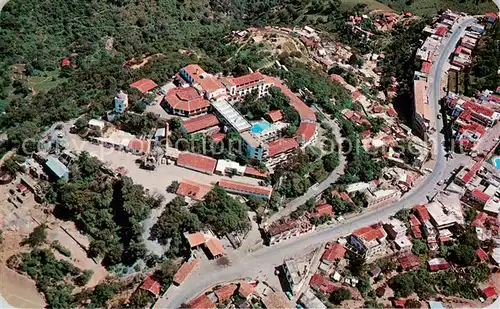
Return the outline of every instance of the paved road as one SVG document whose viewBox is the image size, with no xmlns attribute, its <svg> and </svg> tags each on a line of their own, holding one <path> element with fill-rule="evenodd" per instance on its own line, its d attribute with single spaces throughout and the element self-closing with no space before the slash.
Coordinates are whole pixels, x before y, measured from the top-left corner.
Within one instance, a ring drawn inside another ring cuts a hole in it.
<svg viewBox="0 0 500 309">
<path fill-rule="evenodd" d="M 316 111 L 322 113 L 325 117 L 325 121 L 327 121 L 331 128 L 331 130 L 335 137 L 336 141 L 339 146 L 339 165 L 335 169 L 324 181 L 309 188 L 307 192 L 303 195 L 289 202 L 286 206 L 276 213 L 271 216 L 267 221 L 268 225 L 278 219 L 288 215 L 300 206 L 307 202 L 308 200 L 317 196 L 324 191 L 329 188 L 331 184 L 335 183 L 344 172 L 346 163 L 345 157 L 342 153 L 341 146 L 343 141 L 338 124 L 334 121 L 327 115 L 322 112 L 319 108 L 315 107 L 314 108 Z"/>
<path fill-rule="evenodd" d="M 433 194 L 437 182 L 444 178 L 444 172 L 447 164 L 444 156 L 445 152 L 442 146 L 443 136 L 435 133 L 433 142 L 436 150 L 436 163 L 433 171 L 421 185 L 406 195 L 396 203 L 377 209 L 372 209 L 344 222 L 297 237 L 271 247 L 265 247 L 260 250 L 248 254 L 229 266 L 218 268 L 213 271 L 199 271 L 193 274 L 183 283 L 182 288 L 175 288 L 169 291 L 167 297 L 161 298 L 155 308 L 177 308 L 184 302 L 194 297 L 212 285 L 240 278 L 254 278 L 263 267 L 273 267 L 281 264 L 285 258 L 299 254 L 308 248 L 350 233 L 355 229 L 386 219 L 402 208 L 409 208 L 416 204 L 426 203 L 426 195 Z M 452 30 L 453 34 L 444 41 L 440 49 L 439 58 L 435 63 L 434 67 L 429 76 L 429 84 L 431 88 L 429 92 L 429 103 L 436 115 L 439 110 L 438 102 L 441 96 L 441 78 L 448 60 L 449 56 L 468 25 L 473 23 L 475 19 L 470 18 L 462 20 L 460 29 L 457 24 Z M 439 120 L 436 124 L 437 133 L 442 129 L 442 124 Z"/>
</svg>

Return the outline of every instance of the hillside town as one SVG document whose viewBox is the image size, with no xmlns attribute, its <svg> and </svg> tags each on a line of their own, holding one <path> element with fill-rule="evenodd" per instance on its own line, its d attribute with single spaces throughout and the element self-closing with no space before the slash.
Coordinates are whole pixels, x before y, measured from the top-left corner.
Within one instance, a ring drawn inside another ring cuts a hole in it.
<svg viewBox="0 0 500 309">
<path fill-rule="evenodd" d="M 198 50 L 182 50 L 183 60 L 169 65 L 175 73 L 152 79 L 140 68 L 158 65 L 163 53 L 120 59 L 119 68 L 134 79 L 111 89 L 109 80 L 101 84 L 108 102 L 100 113 L 91 110 L 44 127 L 41 141 L 26 140 L 3 154 L 0 164 L 0 193 L 4 198 L 0 213 L 1 272 L 9 283 L 0 295 L 20 307 L 60 307 L 199 308 L 359 308 L 364 307 L 441 308 L 498 306 L 500 251 L 500 88 L 470 91 L 467 79 L 478 60 L 478 54 L 498 25 L 498 13 L 472 15 L 447 9 L 428 19 L 406 71 L 398 76 L 387 69 L 389 51 L 363 53 L 313 24 L 298 26 L 247 26 L 229 33 L 224 48 L 234 48 L 227 62 L 244 54 L 265 53 L 258 68 L 247 63 L 229 70 L 217 63 L 203 61 Z M 367 42 L 382 40 L 423 19 L 408 11 L 399 13 L 381 10 L 365 12 L 350 12 L 341 26 L 356 40 Z M 79 73 L 80 68 L 73 54 L 58 60 L 61 72 Z M 15 279 L 27 286 L 25 298 L 17 295 Z M 114 50 L 112 38 L 105 41 L 110 53 Z"/>
</svg>

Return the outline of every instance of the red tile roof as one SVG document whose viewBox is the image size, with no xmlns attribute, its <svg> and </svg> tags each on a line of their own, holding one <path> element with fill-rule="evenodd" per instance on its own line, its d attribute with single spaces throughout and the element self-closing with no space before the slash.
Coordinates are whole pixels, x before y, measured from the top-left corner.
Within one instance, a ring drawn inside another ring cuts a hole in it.
<svg viewBox="0 0 500 309">
<path fill-rule="evenodd" d="M 218 143 L 224 140 L 224 139 L 226 135 L 223 133 L 219 133 L 221 132 L 217 133 L 216 133 L 211 136 L 212 140 L 216 143 Z"/>
<path fill-rule="evenodd" d="M 202 294 L 189 302 L 186 304 L 190 307 L 188 308 L 197 309 L 215 309 L 216 307 L 215 303 L 206 295 Z"/>
<path fill-rule="evenodd" d="M 312 109 L 308 106 L 301 100 L 285 85 L 280 82 L 277 78 L 273 77 L 266 76 L 267 81 L 273 84 L 281 90 L 284 95 L 288 97 L 290 101 L 290 105 L 297 111 L 300 117 L 301 121 L 307 121 L 316 122 L 316 118 L 315 114 Z"/>
<path fill-rule="evenodd" d="M 420 259 L 419 257 L 411 253 L 399 258 L 398 260 L 402 268 L 405 270 L 412 268 L 414 268 L 420 266 Z"/>
<path fill-rule="evenodd" d="M 398 115 L 394 108 L 389 108 L 386 113 L 391 117 L 396 117 Z"/>
<path fill-rule="evenodd" d="M 248 166 L 245 168 L 244 175 L 259 178 L 266 178 L 270 175 L 269 174 L 268 172 L 262 172 L 254 167 Z"/>
<path fill-rule="evenodd" d="M 419 220 L 418 220 L 414 214 L 411 214 L 410 217 L 410 225 L 413 226 L 420 226 L 421 224 Z"/>
<path fill-rule="evenodd" d="M 315 208 L 315 212 L 310 215 L 314 217 L 319 217 L 324 215 L 333 216 L 334 213 L 332 205 L 325 203 L 326 204 L 317 205 Z"/>
<path fill-rule="evenodd" d="M 461 46 L 457 46 L 454 52 L 455 55 L 459 55 L 462 51 L 462 49 L 465 47 Z"/>
<path fill-rule="evenodd" d="M 479 170 L 482 166 L 482 161 L 477 161 L 473 166 L 462 178 L 461 181 L 465 184 L 467 184 L 474 176 Z"/>
<path fill-rule="evenodd" d="M 204 115 L 182 121 L 182 126 L 186 131 L 188 133 L 192 133 L 215 126 L 219 125 L 220 123 L 218 119 L 215 115 L 211 114 L 207 114 L 205 115 Z"/>
<path fill-rule="evenodd" d="M 267 113 L 272 122 L 276 122 L 282 120 L 283 118 L 283 113 L 279 110 L 274 110 Z"/>
<path fill-rule="evenodd" d="M 377 104 L 375 105 L 373 105 L 372 109 L 373 113 L 380 113 L 384 111 L 384 109 L 381 105 Z"/>
<path fill-rule="evenodd" d="M 245 281 L 240 281 L 239 286 L 238 292 L 241 296 L 246 298 L 251 295 L 254 291 L 254 287 L 247 282 Z"/>
<path fill-rule="evenodd" d="M 224 286 L 216 290 L 215 291 L 215 295 L 216 293 L 219 302 L 222 302 L 230 298 L 238 288 L 236 284 L 228 284 Z"/>
<path fill-rule="evenodd" d="M 192 77 L 195 82 L 196 83 L 200 83 L 202 74 L 203 75 L 207 73 L 198 65 L 196 64 L 190 64 L 186 66 L 181 69 L 183 70 Z"/>
<path fill-rule="evenodd" d="M 304 144 L 305 144 L 311 141 L 317 129 L 317 125 L 314 123 L 305 122 L 301 122 L 301 123 L 298 129 L 295 134 L 298 140 Z"/>
<path fill-rule="evenodd" d="M 136 150 L 140 152 L 148 153 L 150 150 L 150 142 L 147 140 L 141 140 L 134 138 L 129 141 L 128 148 Z"/>
<path fill-rule="evenodd" d="M 494 113 L 494 111 L 493 110 L 489 108 L 479 104 L 472 101 L 465 101 L 463 105 L 464 110 L 469 109 L 476 113 L 480 114 L 487 117 L 492 117 Z"/>
<path fill-rule="evenodd" d="M 373 225 L 360 228 L 354 231 L 353 232 L 352 234 L 366 241 L 371 241 L 371 240 L 384 238 L 386 236 L 383 230 L 383 227 L 379 224 L 375 224 Z"/>
<path fill-rule="evenodd" d="M 204 244 L 206 240 L 205 235 L 201 232 L 196 232 L 198 233 L 187 234 L 186 237 L 191 248 L 199 246 L 202 244 Z"/>
<path fill-rule="evenodd" d="M 490 286 L 482 290 L 483 295 L 487 298 L 489 298 L 493 296 L 496 296 L 497 294 L 496 290 L 494 286 Z"/>
<path fill-rule="evenodd" d="M 191 153 L 187 152 L 182 152 L 184 153 L 180 153 L 177 161 L 177 165 L 183 167 L 206 173 L 212 174 L 215 169 L 217 162 L 215 159 L 198 154 Z"/>
<path fill-rule="evenodd" d="M 202 88 L 209 94 L 214 92 L 220 89 L 225 89 L 224 85 L 218 80 L 210 76 L 208 77 L 202 78 L 199 83 Z"/>
<path fill-rule="evenodd" d="M 490 18 L 496 18 L 494 19 L 498 18 L 498 14 L 497 13 L 489 12 L 487 13 L 485 13 L 484 16 Z"/>
<path fill-rule="evenodd" d="M 201 201 L 212 189 L 213 187 L 209 185 L 198 183 L 194 181 L 188 180 L 182 180 L 179 184 L 179 186 L 176 192 L 177 196 L 178 195 L 189 197 L 195 200 Z"/>
<path fill-rule="evenodd" d="M 198 264 L 198 259 L 193 259 L 195 260 L 185 262 L 182 265 L 176 273 L 173 278 L 173 282 L 178 285 L 182 284 L 187 278 L 195 268 Z"/>
<path fill-rule="evenodd" d="M 449 263 L 443 258 L 434 258 L 430 260 L 428 260 L 428 264 L 431 271 L 444 270 L 449 268 Z"/>
<path fill-rule="evenodd" d="M 246 87 L 264 80 L 264 75 L 263 75 L 259 72 L 255 72 L 240 77 L 232 78 L 232 81 L 236 86 L 238 88 Z"/>
<path fill-rule="evenodd" d="M 61 63 L 61 67 L 63 67 L 71 65 L 71 62 L 69 58 L 64 58 Z"/>
<path fill-rule="evenodd" d="M 439 36 L 443 36 L 448 30 L 448 28 L 444 26 L 441 26 L 437 28 L 434 33 L 435 34 Z"/>
<path fill-rule="evenodd" d="M 488 217 L 488 215 L 487 214 L 483 212 L 479 212 L 474 218 L 472 222 L 471 221 L 471 226 L 474 227 L 483 227 L 485 222 Z"/>
<path fill-rule="evenodd" d="M 487 194 L 478 189 L 473 189 L 471 193 L 473 197 L 474 197 L 480 201 L 484 203 L 486 203 L 491 197 Z"/>
<path fill-rule="evenodd" d="M 166 103 L 172 108 L 178 110 L 190 112 L 198 110 L 202 110 L 207 108 L 210 106 L 210 102 L 206 100 L 199 94 L 195 88 L 191 87 L 181 88 L 183 87 L 178 87 L 169 90 L 164 98 Z"/>
<path fill-rule="evenodd" d="M 430 220 L 430 216 L 427 209 L 424 205 L 418 205 L 414 207 L 415 211 L 416 211 L 417 215 L 421 221 L 428 221 Z"/>
<path fill-rule="evenodd" d="M 142 78 L 144 79 L 142 79 L 131 84 L 130 83 L 130 87 L 138 89 L 143 94 L 157 87 L 158 86 L 155 82 L 150 79 Z"/>
<path fill-rule="evenodd" d="M 148 276 L 145 280 L 140 287 L 140 289 L 146 290 L 152 293 L 156 296 L 157 296 L 160 294 L 161 290 L 161 286 L 159 282 L 155 280 L 150 276 Z"/>
<path fill-rule="evenodd" d="M 432 67 L 432 64 L 430 62 L 426 61 L 425 60 L 422 64 L 422 69 L 420 70 L 424 73 L 429 73 Z"/>
<path fill-rule="evenodd" d="M 327 261 L 331 263 L 332 263 L 337 259 L 343 259 L 345 255 L 346 251 L 346 249 L 341 245 L 337 243 L 333 245 L 330 248 L 326 249 L 321 258 L 322 261 Z"/>
<path fill-rule="evenodd" d="M 224 249 L 219 239 L 215 238 L 209 238 L 205 243 L 205 244 L 207 248 L 210 252 L 213 257 L 219 256 L 220 255 L 224 253 Z"/>
<path fill-rule="evenodd" d="M 269 149 L 268 153 L 269 157 L 273 157 L 280 154 L 288 151 L 293 149 L 297 149 L 299 148 L 299 144 L 298 143 L 295 139 L 291 138 L 283 138 L 276 140 L 269 143 Z"/>
<path fill-rule="evenodd" d="M 476 253 L 478 257 L 479 257 L 481 261 L 488 261 L 489 259 L 489 257 L 487 253 L 481 248 L 480 248 L 476 250 Z"/>
<path fill-rule="evenodd" d="M 228 190 L 232 190 L 239 191 L 243 193 L 251 193 L 261 195 L 265 195 L 269 198 L 270 198 L 273 190 L 272 186 L 265 187 L 263 186 L 253 185 L 241 182 L 234 181 L 225 179 L 221 179 L 218 183 L 219 186 L 224 189 Z"/>
<path fill-rule="evenodd" d="M 331 293 L 341 287 L 341 285 L 339 284 L 334 283 L 324 276 L 318 273 L 315 273 L 311 278 L 309 284 L 312 287 L 324 293 Z"/>
<path fill-rule="evenodd" d="M 405 299 L 394 299 L 393 302 L 395 307 L 398 308 L 407 308 L 405 307 L 406 303 L 407 300 Z"/>
</svg>

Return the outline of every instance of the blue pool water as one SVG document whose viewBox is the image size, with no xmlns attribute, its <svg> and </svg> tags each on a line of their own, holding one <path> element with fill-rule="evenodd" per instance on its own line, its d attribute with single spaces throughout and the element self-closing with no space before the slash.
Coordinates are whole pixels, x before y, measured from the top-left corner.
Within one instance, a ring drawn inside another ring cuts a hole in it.
<svg viewBox="0 0 500 309">
<path fill-rule="evenodd" d="M 495 157 L 493 161 L 496 168 L 500 170 L 500 157 Z"/>
<path fill-rule="evenodd" d="M 263 121 L 261 122 L 260 122 L 253 124 L 252 129 L 251 127 L 251 132 L 257 134 L 259 134 L 266 129 L 270 128 L 271 126 L 271 124 L 267 122 Z"/>
</svg>

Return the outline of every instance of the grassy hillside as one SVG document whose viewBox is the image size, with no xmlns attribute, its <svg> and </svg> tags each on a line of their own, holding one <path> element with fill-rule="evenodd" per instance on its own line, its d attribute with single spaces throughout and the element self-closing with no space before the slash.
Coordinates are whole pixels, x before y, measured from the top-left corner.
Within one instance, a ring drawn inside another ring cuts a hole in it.
<svg viewBox="0 0 500 309">
<path fill-rule="evenodd" d="M 381 2 L 398 11 L 410 11 L 418 15 L 431 16 L 438 14 L 438 12 L 448 9 L 474 14 L 482 14 L 486 12 L 497 12 L 498 9 L 492 0 L 487 0 L 378 0 Z"/>
</svg>

